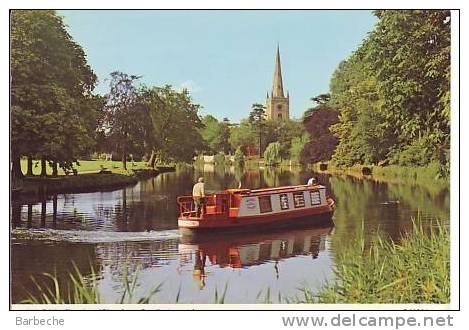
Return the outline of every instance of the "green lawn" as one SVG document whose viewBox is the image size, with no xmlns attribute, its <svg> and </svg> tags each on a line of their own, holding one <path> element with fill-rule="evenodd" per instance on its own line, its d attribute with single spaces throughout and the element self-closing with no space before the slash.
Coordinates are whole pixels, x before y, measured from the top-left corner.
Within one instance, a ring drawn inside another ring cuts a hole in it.
<svg viewBox="0 0 469 330">
<path fill-rule="evenodd" d="M 110 170 L 114 173 L 123 173 L 125 172 L 122 167 L 122 162 L 120 161 L 86 160 L 79 160 L 80 166 L 75 165 L 75 167 L 78 171 L 79 174 L 88 173 L 95 173 L 100 171 L 102 167 L 101 166 Z M 133 170 L 147 168 L 146 162 L 135 162 L 133 163 L 129 161 L 127 165 L 128 170 Z M 33 164 L 33 174 L 39 175 L 41 171 L 40 161 L 34 159 Z M 27 170 L 27 163 L 26 159 L 21 159 L 21 167 L 24 174 Z M 50 175 L 52 174 L 52 168 L 47 164 L 47 174 Z M 59 168 L 58 174 L 61 175 L 65 174 L 61 168 Z"/>
</svg>

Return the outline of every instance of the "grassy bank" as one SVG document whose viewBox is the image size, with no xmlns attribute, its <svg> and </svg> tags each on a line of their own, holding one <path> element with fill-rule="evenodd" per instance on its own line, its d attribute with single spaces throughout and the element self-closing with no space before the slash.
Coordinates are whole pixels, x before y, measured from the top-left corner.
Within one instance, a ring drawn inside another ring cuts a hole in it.
<svg viewBox="0 0 469 330">
<path fill-rule="evenodd" d="M 449 183 L 449 178 L 441 178 L 439 164 L 431 164 L 425 167 L 408 167 L 392 165 L 386 166 L 372 166 L 358 165 L 346 168 L 337 167 L 331 164 L 327 164 L 327 169 L 322 171 L 320 162 L 315 164 L 311 165 L 311 169 L 316 172 L 330 174 L 349 175 L 363 178 L 363 177 L 377 181 L 396 183 L 414 183 L 424 185 L 434 185 L 447 186 Z M 371 175 L 364 175 L 363 171 L 365 167 L 371 171 Z"/>
<path fill-rule="evenodd" d="M 41 195 L 55 193 L 75 193 L 117 189 L 129 185 L 137 183 L 139 178 L 134 174 L 120 174 L 114 173 L 106 174 L 91 173 L 87 174 L 82 174 L 75 176 L 59 176 L 55 178 L 50 177 L 48 178 L 35 177 L 25 178 L 20 185 L 21 190 L 20 193 L 21 196 Z"/>
<path fill-rule="evenodd" d="M 420 224 L 414 224 L 413 232 L 402 237 L 399 243 L 387 240 L 377 235 L 367 247 L 362 237 L 343 247 L 336 257 L 337 266 L 335 271 L 336 277 L 335 283 L 322 290 L 319 294 L 314 296 L 306 290 L 303 298 L 296 301 L 302 303 L 386 303 L 390 304 L 399 303 L 403 304 L 414 303 L 441 304 L 450 302 L 450 236 L 447 227 L 439 223 L 426 231 Z"/>
<path fill-rule="evenodd" d="M 424 229 L 420 224 L 415 224 L 412 232 L 406 235 L 397 243 L 376 235 L 368 245 L 363 238 L 355 239 L 352 243 L 343 245 L 336 257 L 336 281 L 315 295 L 305 288 L 301 297 L 280 300 L 289 303 L 416 303 L 436 304 L 449 303 L 450 297 L 450 242 L 448 228 L 438 223 L 430 229 Z M 99 304 L 104 302 L 99 292 L 95 274 L 86 280 L 77 271 L 69 275 L 73 284 L 67 292 L 59 291 L 66 286 L 58 281 L 57 277 L 47 275 L 43 282 L 36 281 L 37 294 L 30 294 L 25 303 L 45 304 L 50 303 L 66 303 Z M 131 277 L 124 275 L 122 281 L 123 292 L 120 300 L 114 303 L 158 303 L 158 293 L 162 284 L 158 284 L 148 292 L 137 294 L 135 290 L 138 282 L 138 271 Z M 228 303 L 227 293 L 233 288 L 225 287 L 222 293 L 215 291 L 213 303 Z M 180 292 L 177 292 L 174 303 L 179 303 Z M 270 303 L 272 299 L 266 298 L 258 303 Z"/>
<path fill-rule="evenodd" d="M 58 193 L 72 193 L 101 191 L 117 189 L 134 184 L 139 180 L 155 176 L 159 173 L 174 171 L 175 165 L 156 165 L 154 169 L 149 168 L 146 162 L 127 162 L 127 170 L 124 170 L 120 161 L 88 160 L 81 160 L 74 167 L 77 171 L 77 175 L 70 174 L 66 176 L 63 170 L 59 168 L 57 177 L 51 177 L 52 169 L 47 163 L 47 177 L 40 177 L 41 167 L 39 161 L 33 161 L 33 176 L 26 177 L 19 182 L 15 184 L 15 188 L 20 188 L 14 191 L 14 197 L 21 196 L 41 196 L 45 194 Z M 23 173 L 26 173 L 27 169 L 26 159 L 21 159 L 21 165 Z"/>
<path fill-rule="evenodd" d="M 123 169 L 121 161 L 88 160 L 79 160 L 79 165 L 74 164 L 74 168 L 78 171 L 78 174 L 93 173 L 97 173 L 104 168 L 110 170 L 114 173 L 121 174 L 127 174 L 127 172 Z M 136 170 L 143 169 L 147 168 L 147 162 L 132 162 L 128 161 L 127 166 L 128 170 Z M 41 171 L 40 161 L 34 159 L 33 164 L 33 175 L 39 175 Z M 26 173 L 27 169 L 27 163 L 26 159 L 21 159 L 21 168 L 23 173 Z M 47 174 L 50 175 L 52 174 L 52 169 L 47 162 L 46 168 Z M 61 168 L 58 168 L 58 175 L 66 175 Z"/>
</svg>

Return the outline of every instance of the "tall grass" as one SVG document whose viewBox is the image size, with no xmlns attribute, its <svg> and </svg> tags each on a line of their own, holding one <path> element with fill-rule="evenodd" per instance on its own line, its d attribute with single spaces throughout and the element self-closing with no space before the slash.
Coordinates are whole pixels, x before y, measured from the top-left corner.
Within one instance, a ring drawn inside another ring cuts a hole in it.
<svg viewBox="0 0 469 330">
<path fill-rule="evenodd" d="M 57 276 L 47 273 L 41 274 L 45 277 L 40 282 L 37 278 L 33 277 L 31 279 L 35 286 L 37 293 L 27 292 L 28 298 L 22 301 L 23 304 L 101 304 L 105 303 L 100 294 L 98 284 L 98 277 L 92 266 L 91 269 L 91 275 L 84 277 L 74 264 L 74 272 L 69 274 L 71 284 L 65 292 L 60 288 L 65 286 L 60 282 Z M 118 301 L 114 302 L 120 304 L 146 304 L 150 303 L 154 296 L 160 291 L 162 284 L 157 285 L 143 295 L 138 295 L 137 291 L 140 268 L 139 266 L 133 275 L 129 275 L 126 267 L 122 280 L 122 284 L 124 289 Z"/>
<path fill-rule="evenodd" d="M 362 237 L 346 246 L 338 253 L 336 263 L 336 281 L 322 290 L 319 294 L 313 295 L 310 291 L 304 290 L 304 297 L 298 298 L 296 302 L 303 303 L 423 303 L 437 304 L 450 303 L 450 241 L 448 228 L 439 222 L 433 224 L 429 229 L 425 229 L 419 220 L 413 222 L 413 232 L 403 236 L 399 244 L 378 235 L 368 245 Z"/>
</svg>

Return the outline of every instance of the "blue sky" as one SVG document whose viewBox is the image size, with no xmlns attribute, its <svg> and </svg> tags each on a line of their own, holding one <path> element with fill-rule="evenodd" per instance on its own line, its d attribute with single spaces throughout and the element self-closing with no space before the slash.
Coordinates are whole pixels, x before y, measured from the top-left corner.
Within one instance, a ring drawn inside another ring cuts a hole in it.
<svg viewBox="0 0 469 330">
<path fill-rule="evenodd" d="M 253 103 L 264 103 L 267 91 L 271 90 L 277 42 L 280 46 L 284 88 L 290 92 L 290 112 L 292 117 L 300 118 L 305 110 L 311 106 L 311 97 L 328 91 L 330 78 L 340 61 L 347 58 L 360 44 L 377 21 L 370 11 L 86 11 L 82 10 L 70 11 L 58 11 L 63 17 L 74 40 L 82 46 L 87 55 L 88 62 L 98 76 L 99 82 L 96 91 L 105 94 L 108 90 L 107 76 L 114 70 L 142 76 L 141 82 L 149 86 L 170 84 L 177 88 L 187 87 L 191 90 L 194 100 L 203 106 L 202 115 L 211 114 L 220 119 L 227 116 L 233 123 L 247 117 Z"/>
</svg>

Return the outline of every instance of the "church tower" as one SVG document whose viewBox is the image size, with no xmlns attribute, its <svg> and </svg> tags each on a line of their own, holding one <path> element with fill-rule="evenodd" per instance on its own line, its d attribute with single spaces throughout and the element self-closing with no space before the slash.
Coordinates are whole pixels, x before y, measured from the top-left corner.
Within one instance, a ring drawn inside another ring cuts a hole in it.
<svg viewBox="0 0 469 330">
<path fill-rule="evenodd" d="M 279 47 L 277 47 L 276 61 L 274 74 L 272 91 L 270 95 L 267 92 L 266 109 L 267 120 L 289 119 L 289 93 L 285 98 L 283 87 Z"/>
</svg>

